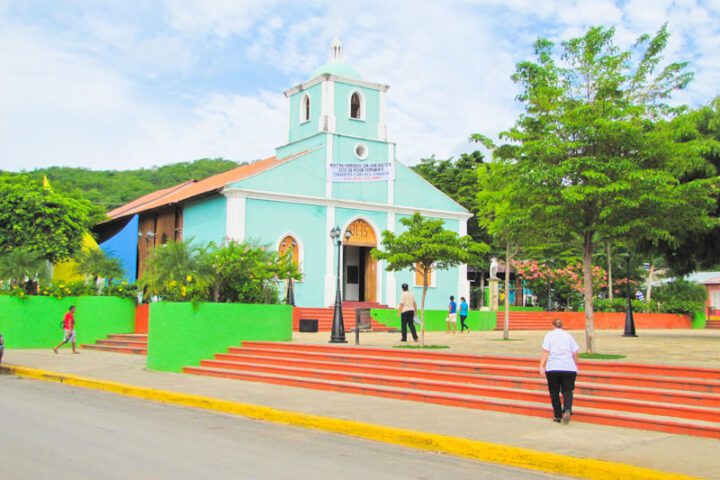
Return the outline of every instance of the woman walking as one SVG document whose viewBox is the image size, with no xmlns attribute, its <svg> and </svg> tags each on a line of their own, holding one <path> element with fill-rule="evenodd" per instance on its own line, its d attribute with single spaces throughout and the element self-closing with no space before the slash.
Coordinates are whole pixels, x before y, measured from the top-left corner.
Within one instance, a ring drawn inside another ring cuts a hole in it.
<svg viewBox="0 0 720 480">
<path fill-rule="evenodd" d="M 542 346 L 542 353 L 539 368 L 540 374 L 546 377 L 554 415 L 553 421 L 558 423 L 569 424 L 572 413 L 573 394 L 578 368 L 577 369 L 579 347 L 573 337 L 563 329 L 563 322 L 559 319 L 555 319 L 552 323 L 555 328 L 545 336 Z M 562 404 L 560 398 L 562 392 Z"/>
</svg>

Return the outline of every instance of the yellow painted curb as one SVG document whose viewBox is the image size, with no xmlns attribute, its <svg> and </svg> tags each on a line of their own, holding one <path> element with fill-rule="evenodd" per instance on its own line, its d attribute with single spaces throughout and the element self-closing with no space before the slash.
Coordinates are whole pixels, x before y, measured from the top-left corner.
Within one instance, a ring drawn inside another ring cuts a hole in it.
<svg viewBox="0 0 720 480">
<path fill-rule="evenodd" d="M 346 435 L 350 436 L 486 462 L 591 480 L 690 480 L 699 478 L 685 475 L 658 471 L 619 463 L 590 459 L 586 459 L 462 438 L 434 434 L 300 413 L 182 393 L 160 390 L 18 366 L 9 365 L 1 368 L 21 377 L 66 384 L 79 387 L 95 389 L 137 398 L 237 415 L 252 419 Z"/>
</svg>

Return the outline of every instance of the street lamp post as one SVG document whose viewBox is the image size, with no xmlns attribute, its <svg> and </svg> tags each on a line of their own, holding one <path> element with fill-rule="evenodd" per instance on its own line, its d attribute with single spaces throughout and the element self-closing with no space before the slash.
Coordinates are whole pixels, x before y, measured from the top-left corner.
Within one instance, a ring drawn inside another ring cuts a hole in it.
<svg viewBox="0 0 720 480">
<path fill-rule="evenodd" d="M 626 289 L 627 301 L 625 322 L 625 326 L 623 336 L 626 337 L 637 337 L 635 329 L 632 307 L 631 299 L 630 280 L 630 260 L 631 256 L 629 252 L 626 255 L 626 283 L 627 281 Z"/>
<path fill-rule="evenodd" d="M 340 228 L 336 225 L 330 232 L 330 237 L 333 243 L 337 248 L 337 271 L 336 294 L 330 343 L 346 343 L 342 308 L 341 285 L 341 249 L 342 241 Z M 350 238 L 350 232 L 346 230 L 345 234 L 346 238 Z"/>
<path fill-rule="evenodd" d="M 293 283 L 292 275 L 288 275 L 288 282 L 287 291 L 286 304 L 289 305 L 295 306 L 294 294 Z M 296 246 L 296 243 L 293 241 L 290 246 L 293 253 Z"/>
</svg>

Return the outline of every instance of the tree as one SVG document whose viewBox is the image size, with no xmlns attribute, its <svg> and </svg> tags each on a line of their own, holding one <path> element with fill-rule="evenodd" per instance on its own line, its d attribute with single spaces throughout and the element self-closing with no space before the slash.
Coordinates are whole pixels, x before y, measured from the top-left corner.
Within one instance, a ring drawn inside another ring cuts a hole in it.
<svg viewBox="0 0 720 480">
<path fill-rule="evenodd" d="M 95 248 L 84 248 L 76 257 L 77 264 L 76 269 L 77 273 L 92 278 L 93 285 L 97 286 L 98 281 L 101 277 L 111 283 L 115 279 L 124 276 L 124 270 L 119 259 L 106 256 L 103 250 Z"/>
<path fill-rule="evenodd" d="M 8 281 L 8 286 L 12 289 L 23 285 L 27 293 L 32 294 L 38 283 L 42 281 L 49 281 L 50 273 L 48 262 L 39 252 L 32 251 L 22 248 L 16 248 L 0 255 L 0 279 L 3 281 Z"/>
<path fill-rule="evenodd" d="M 423 288 L 421 300 L 421 342 L 424 346 L 424 316 L 427 291 L 430 281 L 430 271 L 447 269 L 465 262 L 473 255 L 480 255 L 486 252 L 488 248 L 486 244 L 474 242 L 470 236 L 461 237 L 455 232 L 444 229 L 444 220 L 427 218 L 417 212 L 409 217 L 404 217 L 399 220 L 406 230 L 399 235 L 387 230 L 383 232 L 382 249 L 372 249 L 373 258 L 387 261 L 386 271 L 413 270 L 418 269 L 422 272 L 423 280 Z"/>
<path fill-rule="evenodd" d="M 281 255 L 276 251 L 272 250 L 246 242 L 239 242 L 232 241 L 219 245 L 212 242 L 202 251 L 200 263 L 203 275 L 211 279 L 210 286 L 212 300 L 216 302 L 267 303 L 277 303 L 277 280 L 291 278 L 295 280 L 301 279 L 300 273 L 296 265 L 292 262 L 292 252 Z"/>
<path fill-rule="evenodd" d="M 53 263 L 70 258 L 81 248 L 83 235 L 91 226 L 89 214 L 93 208 L 87 201 L 61 194 L 45 188 L 38 182 L 25 175 L 12 176 L 0 176 L 0 252 L 6 252 L 19 247 L 31 251 L 37 252 Z"/>
<path fill-rule="evenodd" d="M 150 294 L 162 297 L 171 301 L 205 300 L 207 287 L 211 281 L 207 274 L 202 273 L 200 254 L 201 250 L 189 240 L 188 241 L 178 242 L 171 241 L 153 249 L 147 262 L 142 276 L 138 283 Z"/>
<path fill-rule="evenodd" d="M 673 119 L 668 128 L 678 143 L 687 148 L 691 148 L 700 153 L 699 161 L 690 167 L 686 165 L 680 182 L 691 182 L 698 179 L 717 182 L 720 174 L 720 96 L 707 105 L 695 110 L 684 113 Z M 712 215 L 715 222 L 705 231 L 681 231 L 673 241 L 661 241 L 656 245 L 646 242 L 640 246 L 652 256 L 662 255 L 670 268 L 677 274 L 686 274 L 701 269 L 720 269 L 720 199 L 717 200 Z"/>
<path fill-rule="evenodd" d="M 440 190 L 472 213 L 477 213 L 477 199 L 476 194 L 478 187 L 478 179 L 477 175 L 478 167 L 484 164 L 484 156 L 479 150 L 471 153 L 462 153 L 458 159 L 451 158 L 442 160 L 437 159 L 433 156 L 423 159 L 416 165 L 411 168 Z M 479 226 L 477 216 L 473 216 L 468 221 L 467 233 L 476 241 L 485 242 L 490 240 L 485 230 Z"/>
<path fill-rule="evenodd" d="M 682 227 L 697 232 L 708 225 L 712 184 L 699 180 L 679 183 L 685 165 L 693 164 L 698 154 L 677 144 L 666 129 L 667 119 L 678 113 L 666 103 L 673 91 L 684 88 L 692 78 L 684 63 L 673 63 L 656 72 L 669 36 L 665 25 L 654 37 L 643 35 L 629 50 L 622 50 L 614 44 L 614 28 L 591 27 L 584 36 L 563 42 L 559 62 L 552 42 L 541 38 L 535 44 L 536 62 L 527 61 L 519 63 L 512 79 L 523 88 L 518 98 L 525 109 L 511 129 L 502 133 L 500 138 L 508 142 L 494 150 L 494 157 L 512 190 L 491 184 L 492 192 L 501 202 L 495 219 L 502 224 L 524 215 L 528 223 L 514 225 L 516 235 L 522 237 L 525 230 L 541 232 L 540 238 L 574 242 L 582 252 L 584 302 L 587 352 L 595 351 L 593 300 L 592 256 L 597 245 L 604 238 L 645 238 L 652 242 L 671 240 Z M 539 238 L 529 234 L 528 239 Z"/>
<path fill-rule="evenodd" d="M 173 186 L 192 179 L 198 180 L 236 168 L 241 164 L 228 160 L 218 159 L 201 159 L 190 162 L 184 162 L 156 167 L 132 170 L 112 170 L 98 171 L 85 168 L 61 167 L 49 167 L 32 171 L 29 175 L 35 180 L 40 180 L 45 175 L 52 183 L 54 188 L 64 194 L 77 197 L 81 195 L 99 208 L 103 213 L 156 190 Z M 9 175 L 23 175 L 9 172 L 5 172 Z"/>
</svg>

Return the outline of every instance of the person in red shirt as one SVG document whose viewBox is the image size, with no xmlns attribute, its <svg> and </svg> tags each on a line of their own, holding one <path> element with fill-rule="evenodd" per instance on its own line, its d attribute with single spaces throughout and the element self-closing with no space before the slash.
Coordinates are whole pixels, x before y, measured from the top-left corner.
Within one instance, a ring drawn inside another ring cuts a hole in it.
<svg viewBox="0 0 720 480">
<path fill-rule="evenodd" d="M 69 311 L 65 315 L 63 321 L 64 339 L 57 346 L 53 348 L 54 353 L 58 354 L 58 349 L 63 345 L 70 342 L 72 347 L 72 354 L 79 354 L 76 348 L 76 344 L 75 323 L 74 315 L 76 308 L 75 306 L 70 306 Z"/>
</svg>

